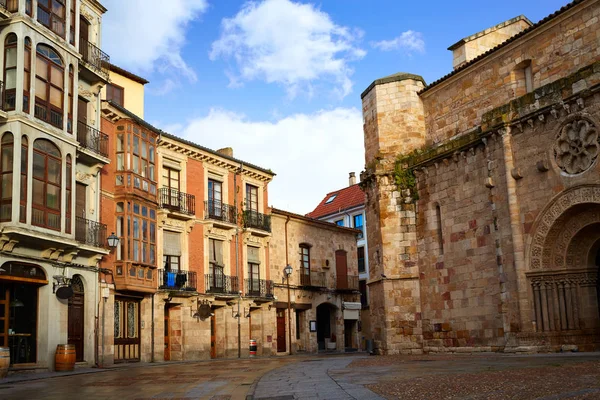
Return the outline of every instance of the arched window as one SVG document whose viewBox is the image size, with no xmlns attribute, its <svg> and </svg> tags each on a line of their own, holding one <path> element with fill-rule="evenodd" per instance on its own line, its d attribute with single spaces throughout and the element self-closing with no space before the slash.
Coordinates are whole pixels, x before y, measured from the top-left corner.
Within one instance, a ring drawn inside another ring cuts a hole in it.
<svg viewBox="0 0 600 400">
<path fill-rule="evenodd" d="M 34 142 L 33 149 L 33 175 L 32 186 L 33 190 L 32 203 L 32 224 L 38 226 L 44 227 L 55 230 L 60 230 L 61 214 L 61 157 L 59 149 L 50 141 L 43 139 L 39 139 Z"/>
<path fill-rule="evenodd" d="M 67 155 L 66 160 L 66 210 L 65 233 L 71 233 L 72 208 L 72 159 L 71 155 Z"/>
<path fill-rule="evenodd" d="M 10 221 L 12 213 L 12 193 L 13 171 L 14 138 L 12 133 L 8 132 L 2 135 L 0 153 L 0 174 L 1 178 L 0 195 L 0 221 Z"/>
<path fill-rule="evenodd" d="M 23 101 L 23 112 L 28 113 L 30 112 L 30 91 L 31 77 L 30 73 L 31 69 L 31 47 L 32 45 L 30 37 L 25 37 L 24 56 L 24 62 Z"/>
<path fill-rule="evenodd" d="M 11 33 L 6 36 L 5 43 L 4 66 L 4 82 L 5 88 L 4 103 L 4 107 L 3 109 L 7 111 L 15 109 L 17 73 L 17 37 L 15 33 Z"/>
<path fill-rule="evenodd" d="M 35 89 L 36 93 L 35 106 L 35 117 L 47 122 L 61 129 L 63 128 L 63 116 L 64 112 L 63 107 L 64 101 L 64 66 L 61 58 L 53 49 L 45 45 L 41 44 L 37 46 L 36 69 L 36 84 Z"/>
<path fill-rule="evenodd" d="M 69 65 L 69 71 L 68 104 L 68 112 L 67 131 L 72 134 L 73 131 L 73 107 L 74 85 L 74 70 L 73 65 Z"/>
<path fill-rule="evenodd" d="M 20 222 L 26 222 L 27 193 L 28 173 L 28 140 L 26 136 L 23 136 L 21 143 L 21 170 L 20 193 L 20 216 L 19 218 Z"/>
</svg>

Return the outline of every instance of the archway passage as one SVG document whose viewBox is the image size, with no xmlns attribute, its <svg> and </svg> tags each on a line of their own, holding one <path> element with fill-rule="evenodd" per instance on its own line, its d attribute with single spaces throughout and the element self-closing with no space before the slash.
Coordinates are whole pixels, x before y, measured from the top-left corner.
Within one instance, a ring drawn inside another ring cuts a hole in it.
<svg viewBox="0 0 600 400">
<path fill-rule="evenodd" d="M 595 338 L 594 343 L 598 342 L 597 337 L 600 332 L 600 291 L 598 287 L 598 248 L 600 244 L 600 201 L 579 194 L 579 196 L 564 197 L 555 202 L 559 205 L 542 215 L 532 246 L 530 270 L 527 274 L 531 289 L 535 331 L 540 332 L 548 332 L 553 340 L 559 340 L 554 344 L 562 344 L 564 337 L 571 336 L 570 343 L 588 342 L 584 337 Z"/>
<path fill-rule="evenodd" d="M 73 296 L 68 299 L 68 343 L 75 345 L 76 355 L 76 361 L 80 362 L 84 361 L 84 303 L 84 286 L 80 276 L 76 274 L 71 281 L 71 287 L 73 290 Z"/>
<path fill-rule="evenodd" d="M 330 350 L 334 350 L 336 341 L 337 341 L 335 319 L 336 307 L 328 303 L 323 303 L 317 307 L 317 335 L 318 349 L 319 351 Z"/>
</svg>

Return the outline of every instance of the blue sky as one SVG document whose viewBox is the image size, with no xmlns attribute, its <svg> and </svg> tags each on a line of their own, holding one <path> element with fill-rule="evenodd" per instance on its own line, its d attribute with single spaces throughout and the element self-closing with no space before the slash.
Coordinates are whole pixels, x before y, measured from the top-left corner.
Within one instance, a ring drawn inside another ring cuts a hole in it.
<svg viewBox="0 0 600 400">
<path fill-rule="evenodd" d="M 567 4 L 566 0 L 487 1 L 475 0 L 440 1 L 326 0 L 320 2 L 271 0 L 249 2 L 229 0 L 170 0 L 167 7 L 159 0 L 103 0 L 108 10 L 103 19 L 103 49 L 109 53 L 113 63 L 147 78 L 151 83 L 146 86 L 146 120 L 168 131 L 211 148 L 234 147 L 234 156 L 275 171 L 277 175 L 270 187 L 270 205 L 300 213 L 310 212 L 327 193 L 347 185 L 348 172 L 363 170 L 364 160 L 360 93 L 375 79 L 401 71 L 419 74 L 429 83 L 452 71 L 452 59 L 447 47 L 464 37 L 521 14 L 536 22 Z"/>
</svg>

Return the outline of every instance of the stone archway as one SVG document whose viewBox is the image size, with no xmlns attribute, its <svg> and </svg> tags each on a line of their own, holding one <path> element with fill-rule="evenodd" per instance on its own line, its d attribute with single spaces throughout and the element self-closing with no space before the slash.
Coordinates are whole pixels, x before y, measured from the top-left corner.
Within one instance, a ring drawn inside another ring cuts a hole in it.
<svg viewBox="0 0 600 400">
<path fill-rule="evenodd" d="M 317 336 L 318 350 L 332 350 L 330 347 L 332 343 L 337 343 L 336 318 L 337 306 L 326 302 L 319 305 L 316 310 L 317 326 Z"/>
<path fill-rule="evenodd" d="M 600 186 L 582 186 L 565 191 L 555 199 L 539 216 L 529 248 L 527 278 L 531 289 L 530 294 L 533 310 L 534 331 L 549 333 L 553 342 L 560 345 L 565 335 L 571 336 L 571 340 L 576 340 L 573 335 L 589 335 L 600 330 L 599 298 L 597 289 L 598 271 L 596 264 L 597 244 L 600 240 Z"/>
</svg>

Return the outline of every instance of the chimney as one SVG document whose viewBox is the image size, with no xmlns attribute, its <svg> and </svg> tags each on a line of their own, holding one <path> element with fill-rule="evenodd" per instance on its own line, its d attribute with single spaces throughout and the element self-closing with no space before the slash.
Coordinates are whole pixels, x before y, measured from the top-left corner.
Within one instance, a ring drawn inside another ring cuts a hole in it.
<svg viewBox="0 0 600 400">
<path fill-rule="evenodd" d="M 220 149 L 216 150 L 216 152 L 232 158 L 233 158 L 233 151 L 232 147 L 227 147 Z"/>
<path fill-rule="evenodd" d="M 355 172 L 350 172 L 349 175 L 349 186 L 355 185 L 356 183 L 356 179 Z"/>
</svg>

